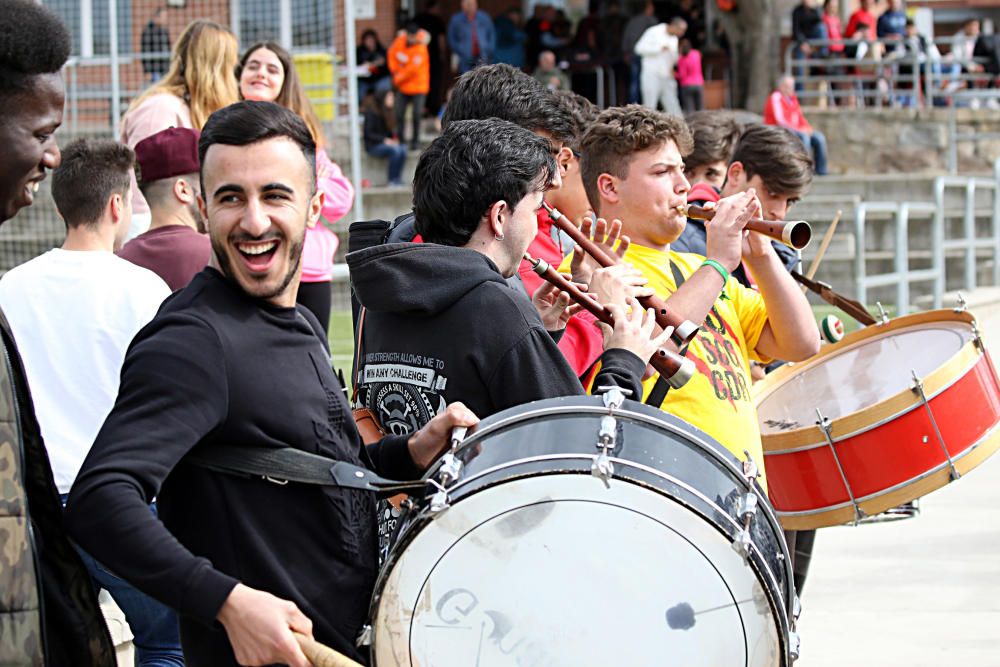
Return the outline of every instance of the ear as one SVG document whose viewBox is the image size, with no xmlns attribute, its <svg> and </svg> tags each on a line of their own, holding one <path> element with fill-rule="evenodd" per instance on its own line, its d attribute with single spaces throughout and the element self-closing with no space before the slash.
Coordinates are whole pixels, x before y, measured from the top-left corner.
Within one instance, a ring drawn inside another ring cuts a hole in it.
<svg viewBox="0 0 1000 667">
<path fill-rule="evenodd" d="M 306 224 L 308 228 L 314 228 L 318 223 L 325 201 L 325 192 L 319 189 L 310 200 L 307 215 Z"/>
<path fill-rule="evenodd" d="M 112 195 L 109 201 L 110 212 L 112 221 L 116 224 L 121 222 L 125 207 L 125 202 L 123 196 L 117 193 Z"/>
<path fill-rule="evenodd" d="M 488 228 L 495 237 L 504 235 L 504 227 L 509 210 L 509 208 L 506 201 L 500 200 L 491 205 L 487 213 Z"/>
<path fill-rule="evenodd" d="M 728 166 L 726 174 L 726 179 L 723 187 L 734 192 L 742 191 L 746 184 L 746 170 L 740 161 L 734 161 Z"/>
<path fill-rule="evenodd" d="M 572 149 L 567 146 L 563 146 L 560 150 L 556 157 L 557 164 L 561 178 L 565 178 L 568 170 L 568 166 L 574 157 Z"/>
<path fill-rule="evenodd" d="M 620 195 L 618 191 L 618 179 L 610 174 L 606 173 L 601 173 L 597 179 L 597 190 L 601 199 L 609 203 L 616 204 L 620 202 Z"/>
<path fill-rule="evenodd" d="M 179 178 L 174 182 L 173 189 L 173 193 L 176 199 L 185 204 L 188 205 L 196 201 L 196 197 L 195 190 L 189 182 L 183 178 Z"/>
</svg>

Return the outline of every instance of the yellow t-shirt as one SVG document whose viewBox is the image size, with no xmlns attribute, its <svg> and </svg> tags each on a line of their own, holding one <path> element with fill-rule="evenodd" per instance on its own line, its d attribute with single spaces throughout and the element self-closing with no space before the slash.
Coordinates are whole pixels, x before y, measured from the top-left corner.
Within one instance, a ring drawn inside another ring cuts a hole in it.
<svg viewBox="0 0 1000 667">
<path fill-rule="evenodd" d="M 723 290 L 729 298 L 716 300 L 698 334 L 689 346 L 687 356 L 694 361 L 697 371 L 686 385 L 679 389 L 671 389 L 661 406 L 663 410 L 684 420 L 704 431 L 741 459 L 745 459 L 744 450 L 749 451 L 762 474 L 760 481 L 765 486 L 762 446 L 756 410 L 750 391 L 751 383 L 749 360 L 770 361 L 754 351 L 767 320 L 767 314 L 762 296 L 731 277 Z M 658 296 L 665 299 L 677 289 L 667 257 L 660 251 L 632 244 L 623 258 L 640 270 Z M 670 251 L 669 258 L 686 278 L 695 272 L 705 259 L 700 255 Z M 656 381 L 656 375 L 644 383 L 644 399 L 649 395 Z M 562 266 L 568 270 L 571 257 Z"/>
</svg>

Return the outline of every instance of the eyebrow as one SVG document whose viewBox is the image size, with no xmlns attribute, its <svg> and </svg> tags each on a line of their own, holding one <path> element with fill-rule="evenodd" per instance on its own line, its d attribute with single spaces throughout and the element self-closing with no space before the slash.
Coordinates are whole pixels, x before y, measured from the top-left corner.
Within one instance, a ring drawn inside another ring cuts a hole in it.
<svg viewBox="0 0 1000 667">
<path fill-rule="evenodd" d="M 242 194 L 246 192 L 245 188 L 239 185 L 230 183 L 222 185 L 215 190 L 213 194 L 213 198 L 217 197 L 225 193 L 237 193 Z M 282 183 L 275 182 L 269 183 L 261 187 L 261 192 L 281 191 L 294 196 L 295 192 L 293 188 Z"/>
</svg>

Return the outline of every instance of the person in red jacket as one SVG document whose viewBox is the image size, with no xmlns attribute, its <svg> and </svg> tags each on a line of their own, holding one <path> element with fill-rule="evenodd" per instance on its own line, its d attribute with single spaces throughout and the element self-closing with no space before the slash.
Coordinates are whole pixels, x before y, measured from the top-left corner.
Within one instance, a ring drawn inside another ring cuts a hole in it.
<svg viewBox="0 0 1000 667">
<path fill-rule="evenodd" d="M 822 132 L 813 129 L 803 115 L 795 90 L 794 78 L 789 75 L 784 75 L 779 78 L 777 89 L 771 93 L 765 105 L 763 113 L 765 124 L 781 126 L 796 134 L 812 152 L 814 160 L 814 171 L 816 175 L 827 175 L 827 147 L 825 137 Z"/>
<path fill-rule="evenodd" d="M 405 115 L 407 107 L 412 104 L 412 136 L 410 140 L 410 150 L 417 150 L 419 146 L 421 117 L 425 98 L 430 89 L 430 60 L 427 45 L 429 41 L 429 34 L 419 28 L 417 24 L 411 21 L 397 36 L 388 50 L 387 60 L 397 94 L 395 103 L 396 123 L 401 143 L 405 141 Z"/>
</svg>

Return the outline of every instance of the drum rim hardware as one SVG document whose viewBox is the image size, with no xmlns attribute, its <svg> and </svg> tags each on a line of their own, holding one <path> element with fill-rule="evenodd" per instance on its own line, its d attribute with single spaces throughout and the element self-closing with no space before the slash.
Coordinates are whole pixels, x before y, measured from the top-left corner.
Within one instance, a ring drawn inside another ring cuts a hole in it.
<svg viewBox="0 0 1000 667">
<path fill-rule="evenodd" d="M 923 382 L 917 373 L 915 369 L 911 369 L 911 375 L 913 382 L 913 390 L 919 397 L 934 431 L 937 440 L 947 461 L 950 471 L 950 481 L 957 481 L 961 476 L 955 465 L 954 461 L 945 443 L 941 432 L 924 390 Z"/>
<path fill-rule="evenodd" d="M 437 473 L 441 480 L 429 477 L 427 481 L 437 490 L 430 499 L 429 511 L 434 514 L 450 507 L 450 497 L 448 493 L 448 488 L 460 479 L 463 468 L 463 462 L 455 455 L 459 447 L 464 440 L 468 430 L 466 426 L 455 426 L 452 431 L 450 437 L 450 450 L 441 457 Z"/>
<path fill-rule="evenodd" d="M 818 407 L 816 410 L 817 418 L 816 424 L 822 432 L 833 457 L 842 481 L 854 510 L 854 516 L 853 525 L 857 526 L 860 521 L 867 516 L 863 509 L 861 508 L 847 477 L 832 436 L 832 421 L 822 413 Z"/>
<path fill-rule="evenodd" d="M 602 401 L 609 413 L 601 418 L 596 447 L 600 453 L 592 459 L 591 474 L 602 481 L 606 488 L 610 489 L 610 481 L 614 474 L 614 465 L 610 457 L 610 452 L 616 447 L 617 431 L 617 421 L 614 416 L 616 410 L 620 409 L 628 395 L 632 395 L 632 391 L 615 386 L 601 386 L 598 391 L 603 392 Z"/>
<path fill-rule="evenodd" d="M 759 497 L 755 489 L 755 482 L 760 475 L 758 467 L 749 451 L 745 449 L 744 453 L 746 458 L 743 462 L 743 475 L 748 483 L 749 491 L 741 497 L 737 511 L 737 515 L 742 524 L 741 529 L 732 543 L 733 549 L 742 557 L 744 564 L 748 564 L 750 550 L 753 545 L 751 530 L 752 521 L 757 511 Z"/>
</svg>

